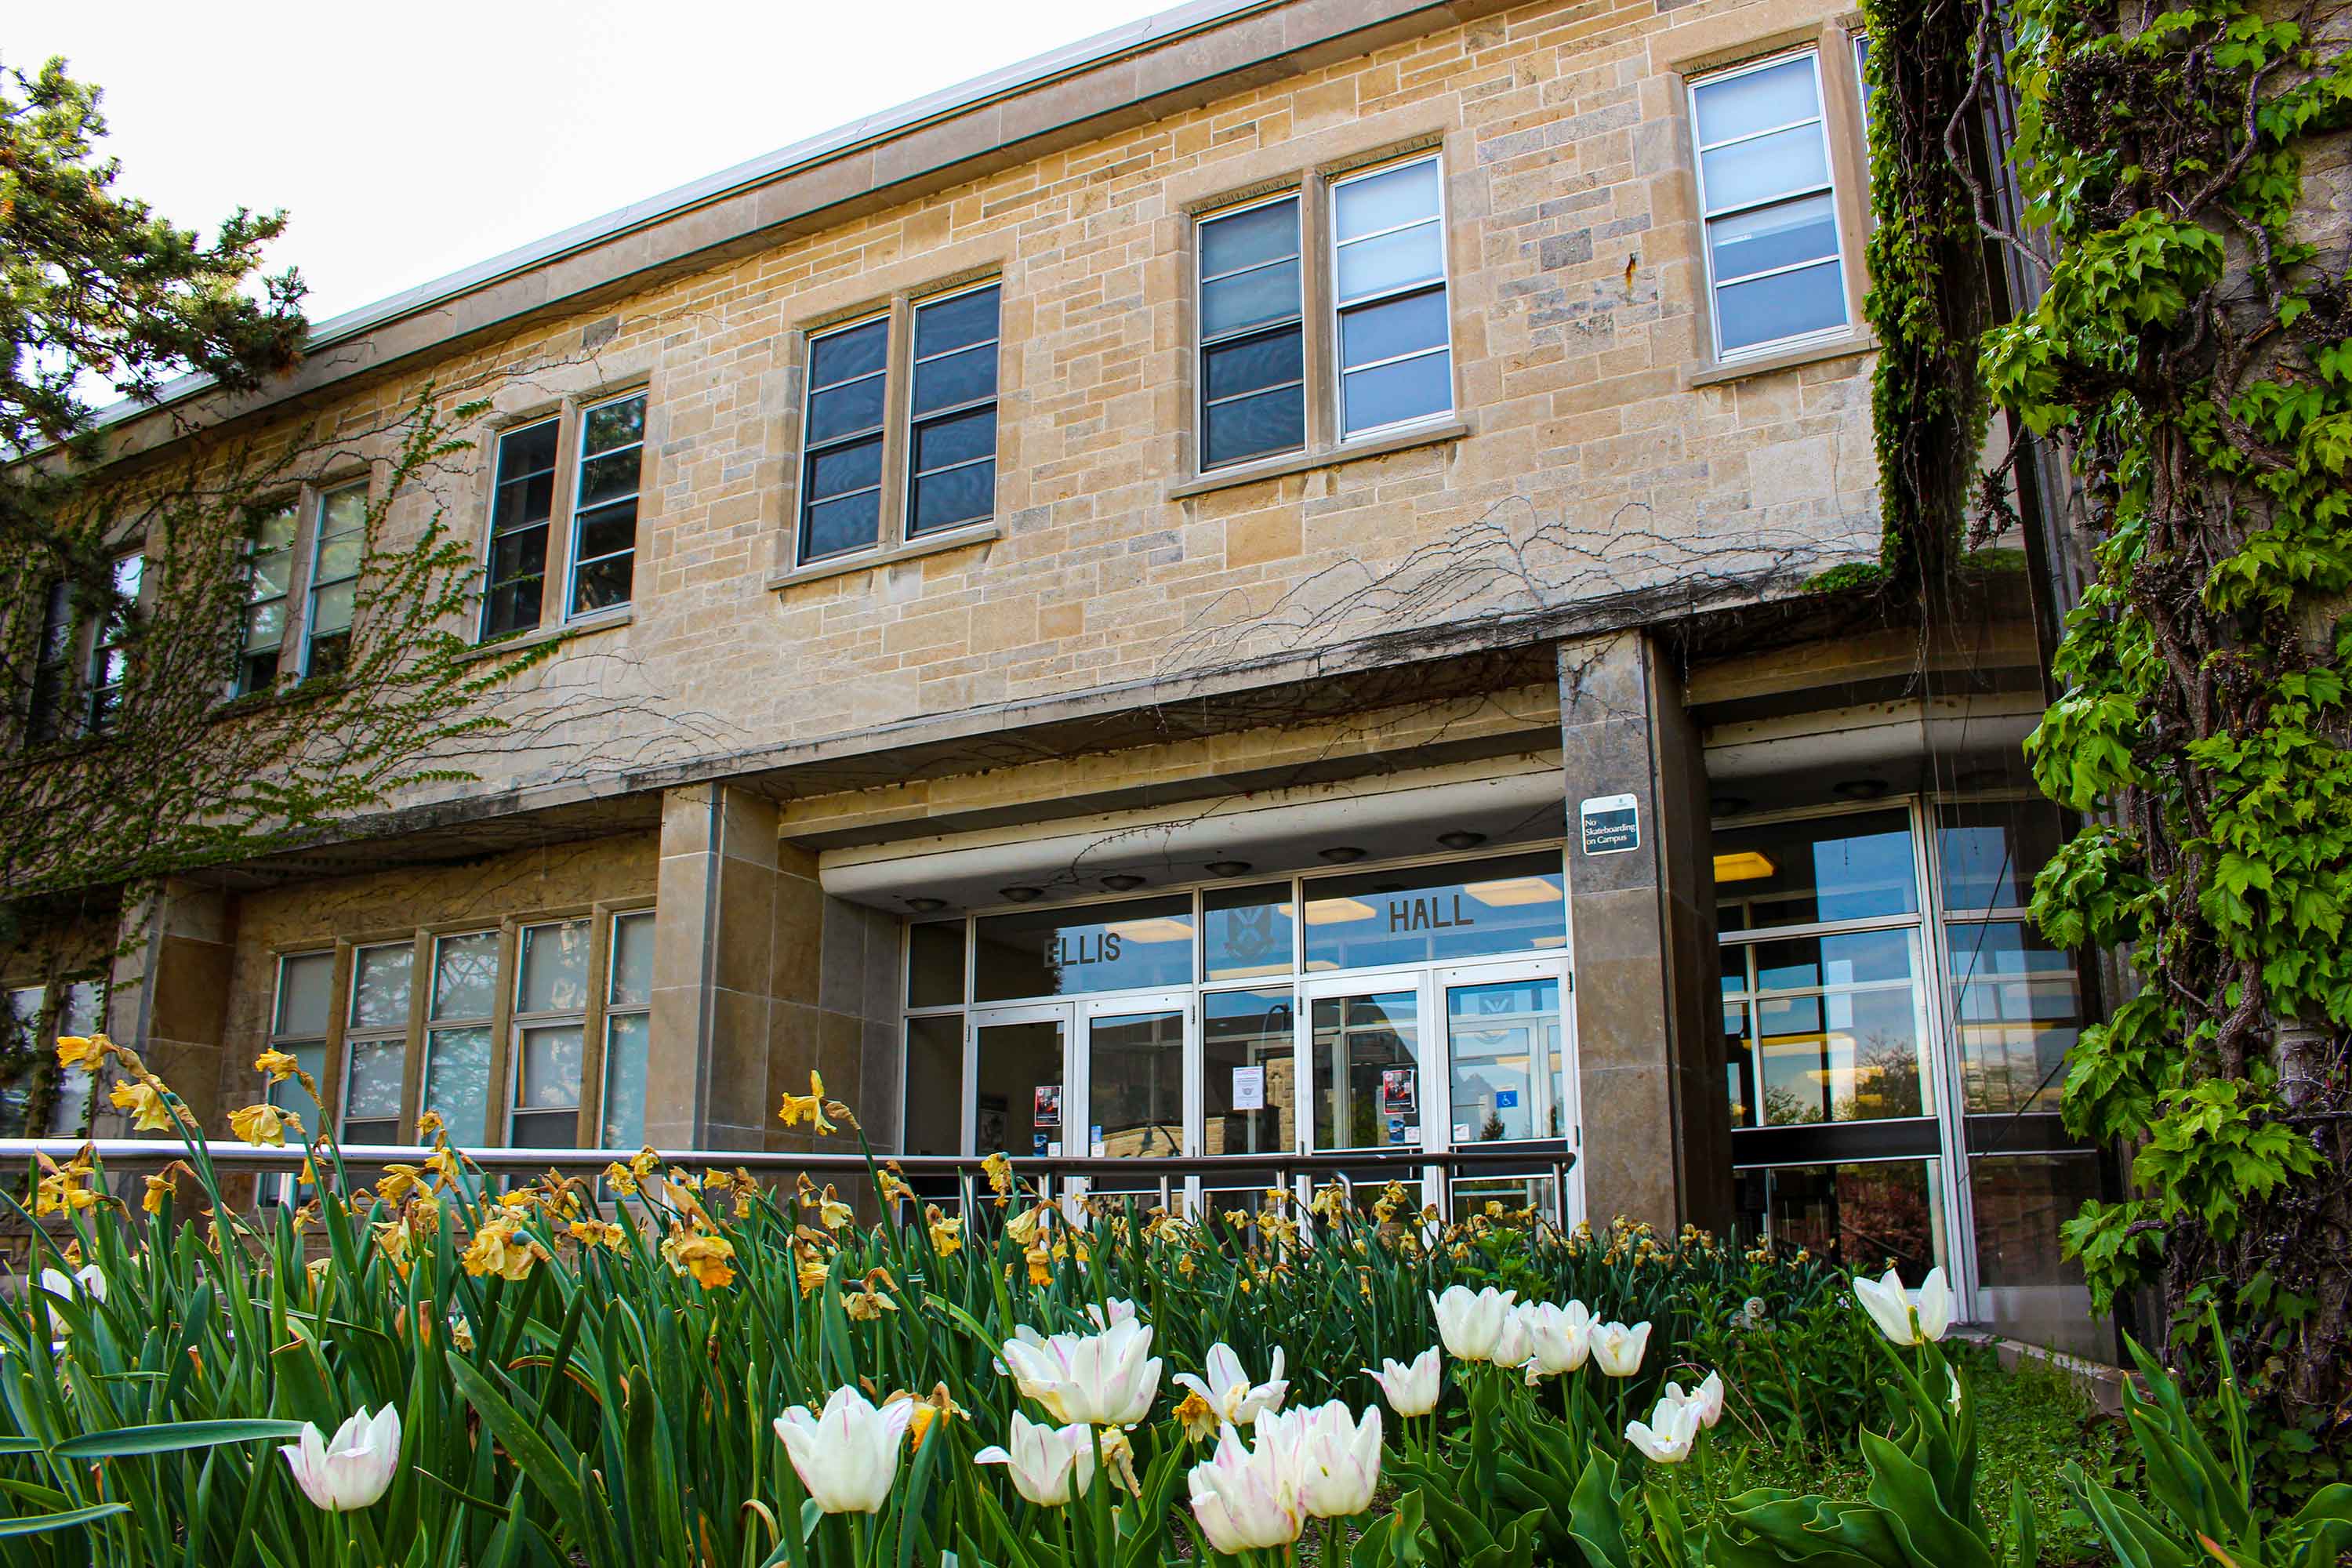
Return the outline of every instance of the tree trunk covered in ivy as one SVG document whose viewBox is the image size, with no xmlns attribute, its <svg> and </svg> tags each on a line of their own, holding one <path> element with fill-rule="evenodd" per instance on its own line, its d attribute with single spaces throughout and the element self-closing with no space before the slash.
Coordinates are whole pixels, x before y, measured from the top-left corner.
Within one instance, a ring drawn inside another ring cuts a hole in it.
<svg viewBox="0 0 2352 1568">
<path fill-rule="evenodd" d="M 2048 283 L 2031 313 L 1981 335 L 1981 374 L 1992 396 L 2066 452 L 2082 483 L 2098 578 L 2067 624 L 2055 670 L 2065 690 L 2028 745 L 2041 787 L 2091 822 L 2039 878 L 2033 916 L 2053 942 L 2124 951 L 2137 992 L 2081 1037 L 2064 1089 L 2065 1117 L 2077 1134 L 2131 1146 L 2131 1182 L 2120 1202 L 2090 1204 L 2064 1230 L 2103 1310 L 2123 1291 L 2155 1286 L 2178 1349 L 2212 1305 L 2272 1415 L 2263 1458 L 2289 1491 L 2336 1476 L 2352 1392 L 2352 302 L 2346 289 L 2345 131 L 2352 122 L 2352 56 L 2339 14 L 2200 0 L 2158 12 L 2084 0 L 2014 0 L 2009 67 L 2019 121 L 2012 159 L 2039 240 L 1974 222 L 2034 258 Z M 1971 476 L 1939 475 L 1938 498 L 1915 493 L 1933 469 L 1887 420 L 1915 409 L 1965 419 L 1950 363 L 1972 298 L 1948 226 L 1949 187 L 1924 162 L 1939 150 L 1955 179 L 1968 167 L 1945 122 L 1980 89 L 2002 39 L 1990 3 L 1955 60 L 1951 16 L 1885 0 L 1874 11 L 1874 177 L 1906 188 L 1876 192 L 1873 319 L 1890 345 L 1878 398 L 1891 559 L 1908 550 L 1930 575 Z M 1921 237 L 1887 237 L 1885 213 L 1921 212 Z"/>
</svg>

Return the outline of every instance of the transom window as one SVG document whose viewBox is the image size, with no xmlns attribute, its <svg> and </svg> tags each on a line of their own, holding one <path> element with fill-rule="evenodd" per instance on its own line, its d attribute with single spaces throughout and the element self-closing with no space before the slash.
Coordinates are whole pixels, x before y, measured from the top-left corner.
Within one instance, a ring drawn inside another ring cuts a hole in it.
<svg viewBox="0 0 2352 1568">
<path fill-rule="evenodd" d="M 1343 438 L 1446 413 L 1453 407 L 1444 237 L 1439 161 L 1433 156 L 1348 177 L 1332 185 L 1335 297 L 1339 367 L 1340 432 Z"/>
<path fill-rule="evenodd" d="M 1715 340 L 1719 357 L 1733 359 L 1843 333 L 1850 321 L 1817 49 L 1809 49 L 1694 80 L 1690 88 Z"/>
<path fill-rule="evenodd" d="M 642 509 L 648 394 L 639 391 L 582 405 L 505 431 L 499 437 L 485 562 L 480 635 L 484 641 L 532 630 L 546 623 L 574 621 L 625 608 L 633 602 L 635 553 Z M 567 521 L 561 531 L 553 526 L 559 515 Z"/>
<path fill-rule="evenodd" d="M 1001 285 L 992 282 L 906 303 L 882 314 L 810 336 L 796 553 L 803 563 L 874 549 L 892 536 L 913 539 L 986 521 L 994 514 L 1001 347 Z M 898 382 L 906 385 L 903 415 L 891 395 Z"/>
</svg>

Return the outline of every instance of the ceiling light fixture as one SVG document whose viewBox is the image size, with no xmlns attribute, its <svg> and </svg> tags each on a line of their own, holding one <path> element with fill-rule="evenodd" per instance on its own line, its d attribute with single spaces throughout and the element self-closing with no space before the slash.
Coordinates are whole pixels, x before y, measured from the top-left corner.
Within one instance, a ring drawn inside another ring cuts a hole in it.
<svg viewBox="0 0 2352 1568">
<path fill-rule="evenodd" d="M 1126 891 L 1143 886 L 1147 879 L 1139 875 L 1129 873 L 1116 873 L 1104 876 L 1101 879 L 1103 887 L 1113 891 Z"/>
<path fill-rule="evenodd" d="M 1017 903 L 1025 903 L 1036 900 L 1044 896 L 1044 889 L 1029 885 L 1015 885 L 1000 889 L 1000 894 L 1007 900 Z"/>
<path fill-rule="evenodd" d="M 1845 799 L 1858 801 L 1881 799 L 1889 793 L 1890 787 L 1885 781 L 1869 778 L 1839 781 L 1832 786 L 1835 793 Z"/>
<path fill-rule="evenodd" d="M 1746 850 L 1713 856 L 1714 881 L 1721 883 L 1766 879 L 1777 875 L 1777 866 L 1769 858 L 1759 851 Z"/>
<path fill-rule="evenodd" d="M 944 900 L 936 897 L 920 896 L 908 898 L 905 900 L 911 911 L 919 914 L 934 912 L 946 907 Z"/>
<path fill-rule="evenodd" d="M 1334 846 L 1318 851 L 1320 858 L 1333 864 L 1349 864 L 1364 858 L 1368 851 L 1360 847 L 1349 846 Z"/>
<path fill-rule="evenodd" d="M 1221 878 L 1229 878 L 1245 874 L 1253 868 L 1252 863 L 1241 860 L 1221 860 L 1208 863 L 1205 868 L 1211 875 Z"/>
<path fill-rule="evenodd" d="M 1467 850 L 1486 842 L 1487 835 L 1472 830 L 1457 829 L 1437 835 L 1435 841 L 1442 847 L 1454 850 Z"/>
</svg>

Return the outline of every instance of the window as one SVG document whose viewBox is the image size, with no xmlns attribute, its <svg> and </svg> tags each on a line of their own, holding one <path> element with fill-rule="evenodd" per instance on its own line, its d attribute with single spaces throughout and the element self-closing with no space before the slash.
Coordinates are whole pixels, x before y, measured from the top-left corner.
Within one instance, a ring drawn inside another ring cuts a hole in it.
<svg viewBox="0 0 2352 1568">
<path fill-rule="evenodd" d="M 390 1143 L 398 1137 L 411 1007 L 414 943 L 403 942 L 360 947 L 353 953 L 351 996 L 344 1039 L 344 1079 L 340 1130 L 343 1141 L 353 1143 Z"/>
<path fill-rule="evenodd" d="M 26 711 L 27 739 L 37 745 L 61 739 L 61 727 L 72 682 L 72 650 L 75 626 L 69 584 L 61 578 L 50 584 L 42 600 L 41 619 Z"/>
<path fill-rule="evenodd" d="M 434 942 L 433 974 L 421 1100 L 422 1108 L 440 1115 L 450 1141 L 460 1146 L 480 1146 L 488 1142 L 490 1063 L 499 982 L 500 937 L 495 931 L 437 937 Z"/>
<path fill-rule="evenodd" d="M 1292 195 L 1203 219 L 1199 226 L 1201 465 L 1204 468 L 1301 448 L 1305 444 L 1306 393 L 1298 196 Z"/>
<path fill-rule="evenodd" d="M 1347 177 L 1331 187 L 1341 438 L 1448 413 L 1453 404 L 1440 160 L 1431 156 Z"/>
<path fill-rule="evenodd" d="M 283 955 L 280 960 L 268 1047 L 293 1056 L 301 1068 L 316 1081 L 324 1074 L 334 955 L 330 951 Z M 268 1085 L 265 1097 L 269 1103 L 310 1116 L 312 1109 L 299 1081 L 291 1079 Z"/>
<path fill-rule="evenodd" d="M 486 639 L 536 628 L 540 622 L 556 472 L 556 456 L 560 420 L 550 419 L 502 434 L 499 441 L 481 636 Z"/>
<path fill-rule="evenodd" d="M 1817 52 L 1811 49 L 1699 79 L 1690 87 L 1715 339 L 1719 357 L 1732 359 L 1845 331 L 1849 317 Z"/>
<path fill-rule="evenodd" d="M 513 1024 L 514 1060 L 509 1142 L 518 1147 L 570 1148 L 577 1145 L 583 1065 L 591 922 L 583 919 L 523 926 L 520 934 Z"/>
<path fill-rule="evenodd" d="M 43 1065 L 39 1056 L 44 1047 L 42 1023 L 46 996 L 44 986 L 16 987 L 0 994 L 0 1056 L 8 1061 L 13 1070 L 0 1083 L 0 1136 L 21 1137 L 27 1131 L 30 1110 Z"/>
<path fill-rule="evenodd" d="M 640 393 L 590 407 L 583 415 L 581 453 L 573 495 L 571 542 L 572 582 L 567 619 L 627 605 L 631 599 L 646 405 L 646 395 Z"/>
<path fill-rule="evenodd" d="M 610 1149 L 636 1149 L 645 1142 L 645 1109 L 648 1057 L 655 914 L 648 910 L 617 915 L 613 920 L 604 1020 L 604 1079 L 600 1146 Z"/>
<path fill-rule="evenodd" d="M 992 282 L 912 302 L 905 335 L 912 346 L 902 357 L 896 350 L 901 333 L 895 310 L 817 333 L 810 337 L 797 550 L 800 562 L 811 563 L 877 547 L 895 531 L 910 540 L 988 520 L 994 512 L 1002 286 Z M 891 384 L 898 375 L 906 378 L 904 487 L 899 494 L 885 480 L 893 426 Z"/>
<path fill-rule="evenodd" d="M 91 651 L 87 724 L 91 734 L 110 730 L 121 705 L 130 671 L 130 643 L 144 567 L 143 554 L 132 553 L 117 558 L 110 568 L 109 598 Z"/>
<path fill-rule="evenodd" d="M 240 696 L 268 689 L 276 683 L 286 630 L 299 522 L 299 506 L 290 502 L 256 517 L 246 545 L 247 596 L 232 694 Z"/>
<path fill-rule="evenodd" d="M 328 490 L 317 499 L 302 672 L 307 677 L 337 675 L 349 665 L 357 589 L 366 551 L 368 489 L 364 481 Z"/>
</svg>

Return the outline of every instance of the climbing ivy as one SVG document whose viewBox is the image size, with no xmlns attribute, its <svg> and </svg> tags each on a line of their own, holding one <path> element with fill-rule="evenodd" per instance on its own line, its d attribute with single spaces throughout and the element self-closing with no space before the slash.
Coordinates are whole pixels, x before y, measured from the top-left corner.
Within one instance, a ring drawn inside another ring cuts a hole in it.
<svg viewBox="0 0 2352 1568">
<path fill-rule="evenodd" d="M 2035 256 L 2048 280 L 2032 311 L 1980 335 L 1981 374 L 1993 399 L 2060 449 L 2079 481 L 2096 578 L 2067 621 L 2054 667 L 2063 689 L 2027 746 L 2039 786 L 2088 823 L 2038 878 L 2032 915 L 2053 942 L 2125 954 L 2129 994 L 2074 1050 L 2063 1106 L 2074 1132 L 2130 1147 L 2130 1181 L 2119 1200 L 2090 1203 L 2063 1230 L 2102 1310 L 2126 1292 L 2152 1288 L 2179 1336 L 2202 1301 L 2215 1301 L 2274 1413 L 2273 1465 L 2291 1488 L 2328 1471 L 2352 1394 L 2352 620 L 2345 617 L 2352 575 L 2352 317 L 2336 209 L 2343 199 L 2342 134 L 2352 122 L 2352 58 L 2324 13 L 2197 0 L 2154 14 L 2091 0 L 2017 0 L 2004 18 L 1987 8 L 1968 69 L 1981 81 L 2005 19 L 2018 126 L 2011 158 L 2027 201 L 2024 231 L 1997 237 Z"/>
</svg>

